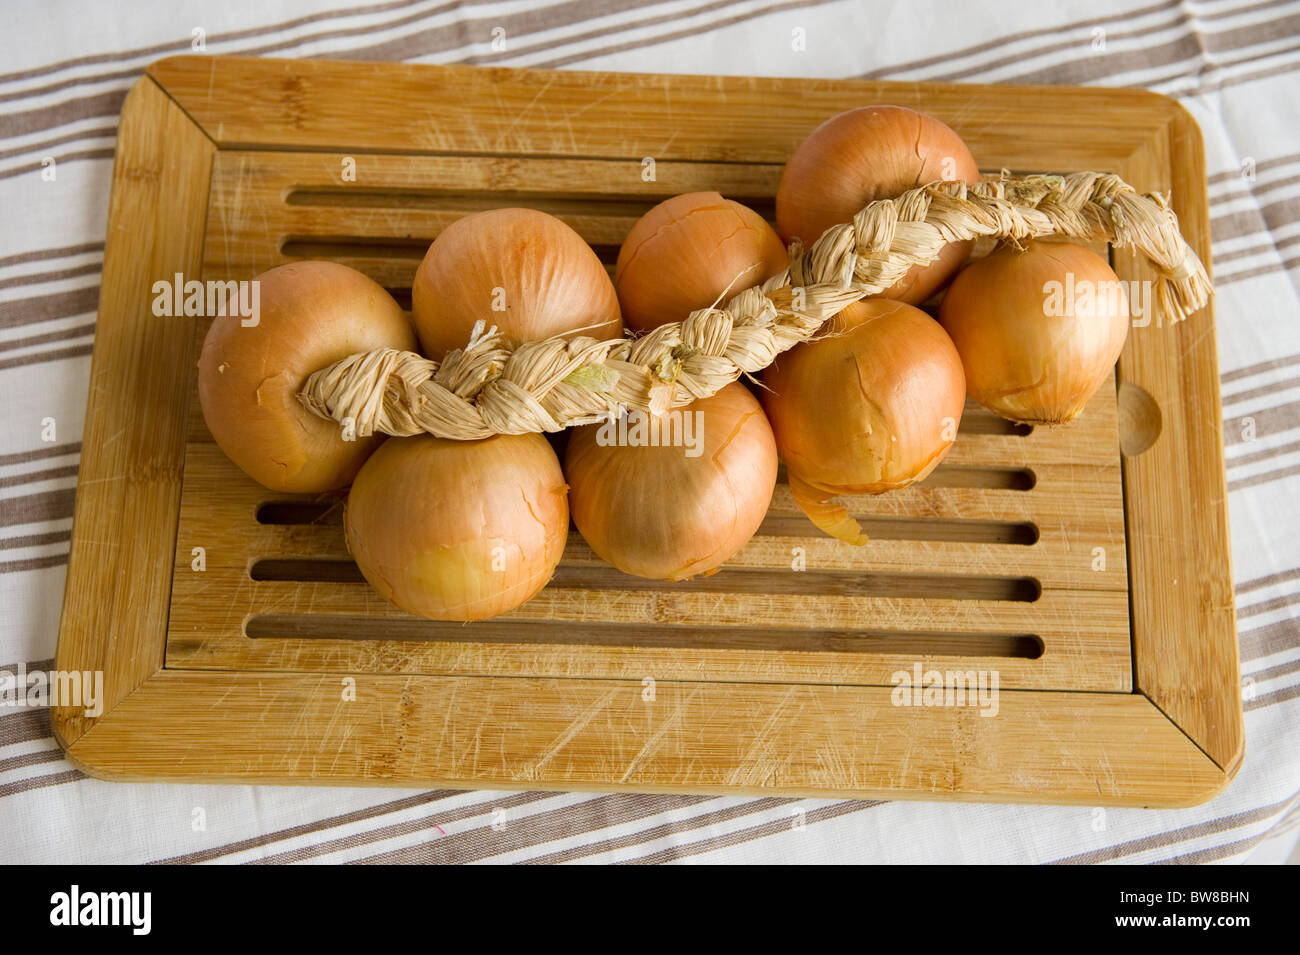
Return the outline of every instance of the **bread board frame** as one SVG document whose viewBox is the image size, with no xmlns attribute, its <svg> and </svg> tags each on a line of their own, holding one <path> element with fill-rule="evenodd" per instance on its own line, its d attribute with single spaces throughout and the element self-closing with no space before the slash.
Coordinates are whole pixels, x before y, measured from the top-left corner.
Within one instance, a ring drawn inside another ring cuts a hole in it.
<svg viewBox="0 0 1300 955">
<path fill-rule="evenodd" d="M 1132 692 L 1003 689 L 994 720 L 964 707 L 899 708 L 891 704 L 891 687 L 789 681 L 659 680 L 649 701 L 641 679 L 354 673 L 355 701 L 342 701 L 338 673 L 167 667 L 166 646 L 196 343 L 192 322 L 153 316 L 151 285 L 160 277 L 201 274 L 215 160 L 222 150 L 321 152 L 333 162 L 353 151 L 405 155 L 487 152 L 497 155 L 779 163 L 820 120 L 852 106 L 883 101 L 931 112 L 955 127 L 982 161 L 990 155 L 1014 170 L 1112 169 L 1140 190 L 1169 191 L 1187 239 L 1208 264 L 1211 250 L 1203 148 L 1197 124 L 1172 99 L 1134 90 L 671 76 L 180 56 L 155 63 L 128 94 L 120 127 L 57 669 L 104 671 L 106 704 L 97 718 L 66 706 L 53 709 L 54 733 L 72 761 L 92 775 L 110 779 L 747 794 L 849 798 L 916 798 L 1141 806 L 1194 806 L 1221 791 L 1240 767 L 1244 745 L 1228 537 L 1213 306 L 1179 325 L 1133 333 L 1118 366 L 1119 386 L 1147 396 L 1158 411 L 1156 441 L 1123 465 L 1133 667 Z M 1114 261 L 1121 279 L 1149 279 L 1152 273 L 1128 255 Z"/>
</svg>

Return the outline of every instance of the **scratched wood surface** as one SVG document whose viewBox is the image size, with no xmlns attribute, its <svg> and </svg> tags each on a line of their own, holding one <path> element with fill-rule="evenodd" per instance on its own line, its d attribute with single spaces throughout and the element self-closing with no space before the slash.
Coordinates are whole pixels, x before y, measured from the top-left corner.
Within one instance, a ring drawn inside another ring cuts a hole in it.
<svg viewBox="0 0 1300 955">
<path fill-rule="evenodd" d="M 668 194 L 714 188 L 770 216 L 781 165 L 802 136 L 828 116 L 861 103 L 891 102 L 926 110 L 954 125 L 987 170 L 1115 169 L 1143 188 L 1173 188 L 1190 239 L 1209 248 L 1199 141 L 1170 100 L 1132 91 L 682 77 L 187 57 L 157 62 L 131 98 L 116 172 L 113 208 L 124 207 L 145 180 L 194 200 L 132 209 L 132 229 L 111 228 L 95 366 L 125 361 L 109 325 L 137 338 L 169 395 L 144 414 L 92 389 L 92 415 L 155 463 L 143 470 L 114 442 L 82 468 L 73 547 L 94 547 L 106 521 L 121 541 L 143 520 L 169 544 L 142 550 L 130 582 L 90 558 L 74 563 L 59 650 L 61 665 L 110 660 L 113 708 L 95 724 L 56 710 L 56 732 L 75 762 L 110 777 L 770 793 L 1174 805 L 1197 803 L 1225 786 L 1240 760 L 1240 707 L 1227 704 L 1237 682 L 1216 417 L 1196 422 L 1165 402 L 1185 399 L 1203 414 L 1218 402 L 1210 309 L 1194 317 L 1178 350 L 1167 330 L 1136 329 L 1117 374 L 1077 422 L 1064 428 L 1023 430 L 969 406 L 953 453 L 923 486 L 850 502 L 874 538 L 859 550 L 815 534 L 780 484 L 761 532 L 716 576 L 675 586 L 631 579 L 602 564 L 574 534 L 553 584 L 514 614 L 466 627 L 421 621 L 389 607 L 362 582 L 342 543 L 338 500 L 271 494 L 241 475 L 216 449 L 193 400 L 193 358 L 205 321 L 151 318 L 122 285 L 179 271 L 239 280 L 294 258 L 331 258 L 365 271 L 407 303 L 411 276 L 429 241 L 460 214 L 501 205 L 528 205 L 562 217 L 610 264 L 634 219 Z M 997 670 L 1002 690 L 996 718 L 969 707 L 894 707 L 889 678 L 916 662 L 940 671 Z M 161 146 L 143 132 L 147 104 L 187 129 Z M 126 481 L 151 510 L 123 511 L 92 488 Z M 158 181 L 123 161 L 152 147 Z M 141 233 L 169 254 L 140 258 Z M 342 677 L 358 680 L 358 700 L 341 700 Z M 1123 276 L 1147 277 L 1132 261 L 1116 255 Z M 193 548 L 204 547 L 206 569 L 192 569 Z M 645 157 L 656 159 L 655 180 L 642 178 Z"/>
</svg>

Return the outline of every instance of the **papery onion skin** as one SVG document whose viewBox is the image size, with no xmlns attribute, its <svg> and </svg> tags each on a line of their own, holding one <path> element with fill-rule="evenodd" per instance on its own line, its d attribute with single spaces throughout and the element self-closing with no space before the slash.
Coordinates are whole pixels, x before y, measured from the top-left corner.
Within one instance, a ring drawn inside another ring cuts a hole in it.
<svg viewBox="0 0 1300 955">
<path fill-rule="evenodd" d="M 656 205 L 636 222 L 621 247 L 614 277 L 625 324 L 642 333 L 667 323 L 680 322 L 696 310 L 705 308 L 766 280 L 786 268 L 787 252 L 777 233 L 757 212 L 716 192 L 699 192 L 675 196 Z"/>
<path fill-rule="evenodd" d="M 1088 249 L 1071 243 L 1032 241 L 1022 249 L 1006 244 L 962 271 L 947 292 L 938 316 L 961 353 L 970 397 L 997 414 L 1014 421 L 1031 424 L 1060 424 L 1077 416 L 1110 375 L 1124 347 L 1131 319 L 1124 286 L 1105 260 Z M 1078 297 L 1087 282 L 1093 290 L 1093 307 Z M 1048 314 L 1068 310 L 1074 314 Z M 1059 286 L 1060 298 L 1052 293 Z"/>
<path fill-rule="evenodd" d="M 259 321 L 246 328 L 237 314 L 215 317 L 206 335 L 198 365 L 198 390 L 204 418 L 216 442 L 235 464 L 263 486 L 279 491 L 314 493 L 345 487 L 383 438 L 379 436 L 346 440 L 340 424 L 312 415 L 295 397 L 311 373 L 356 352 L 385 347 L 408 350 L 416 348 L 416 338 L 404 311 L 382 287 L 360 272 L 330 261 L 303 261 L 279 266 L 259 275 Z"/>
<path fill-rule="evenodd" d="M 678 411 L 701 413 L 699 455 L 688 456 L 683 447 L 612 446 L 599 444 L 601 425 L 588 425 L 572 430 L 565 461 L 573 520 L 582 536 L 599 556 L 627 574 L 658 580 L 678 580 L 712 572 L 736 554 L 755 533 L 766 514 L 776 482 L 778 464 L 773 434 L 759 403 L 742 384 L 731 383 L 709 398 L 701 399 Z"/>
<path fill-rule="evenodd" d="M 937 180 L 963 180 L 973 185 L 980 180 L 979 168 L 968 147 L 954 131 L 936 118 L 898 106 L 867 106 L 846 111 L 825 121 L 804 139 L 785 166 L 776 197 L 777 230 L 787 243 L 797 237 L 809 246 L 832 225 L 847 223 L 872 200 L 895 198 L 907 190 Z M 932 265 L 914 267 L 883 296 L 918 305 L 936 293 L 970 256 L 973 241 L 948 243 Z"/>
<path fill-rule="evenodd" d="M 511 611 L 533 597 L 551 579 L 565 547 L 569 526 L 566 486 L 559 462 L 547 439 L 537 434 L 498 436 L 470 443 L 424 436 L 389 439 L 364 465 L 351 488 L 343 518 L 348 547 L 363 575 L 382 596 L 403 610 L 431 619 L 449 621 L 477 621 Z"/>
<path fill-rule="evenodd" d="M 557 218 L 533 209 L 503 208 L 468 215 L 452 223 L 434 240 L 417 270 L 412 289 L 414 323 L 426 356 L 438 360 L 469 342 L 475 322 L 481 320 L 515 341 L 541 340 L 559 335 L 580 335 L 604 341 L 622 337 L 623 327 L 617 296 L 603 264 L 578 233 Z"/>
<path fill-rule="evenodd" d="M 796 345 L 762 373 L 762 399 L 797 501 L 819 527 L 855 544 L 866 540 L 841 507 L 825 507 L 820 515 L 812 513 L 816 506 L 840 494 L 876 494 L 923 480 L 946 455 L 955 438 L 965 402 L 965 383 L 959 355 L 946 333 L 931 317 L 911 305 L 884 299 L 870 299 L 852 304 L 837 315 L 824 337 Z"/>
</svg>

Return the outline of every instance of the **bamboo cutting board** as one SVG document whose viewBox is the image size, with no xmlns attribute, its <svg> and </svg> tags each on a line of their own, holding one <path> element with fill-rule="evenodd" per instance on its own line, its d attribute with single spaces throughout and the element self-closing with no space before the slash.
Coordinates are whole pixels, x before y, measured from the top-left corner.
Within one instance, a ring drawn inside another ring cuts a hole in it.
<svg viewBox="0 0 1300 955">
<path fill-rule="evenodd" d="M 364 584 L 343 543 L 340 500 L 270 493 L 244 476 L 216 448 L 198 410 L 194 366 L 207 321 L 153 316 L 151 285 L 162 278 L 243 279 L 295 258 L 332 258 L 369 274 L 407 305 L 414 269 L 437 232 L 465 213 L 508 204 L 539 208 L 570 223 L 609 265 L 633 221 L 659 200 L 678 193 L 714 189 L 769 216 L 783 161 L 809 130 L 840 110 L 883 101 L 931 112 L 958 130 L 987 171 L 1114 170 L 1140 190 L 1169 190 L 1190 244 L 1209 261 L 1209 231 L 1201 138 L 1191 118 L 1169 99 L 1138 91 L 639 75 L 182 56 L 154 64 L 129 95 L 122 118 L 57 668 L 105 671 L 104 714 L 55 709 L 56 734 L 74 762 L 104 778 L 340 783 L 991 800 L 1158 806 L 1194 805 L 1224 788 L 1241 763 L 1242 732 L 1212 309 L 1174 327 L 1134 327 L 1112 382 L 1070 426 L 1031 430 L 968 406 L 954 450 L 923 485 L 850 503 L 873 540 L 857 549 L 817 534 L 780 483 L 761 531 L 718 575 L 677 585 L 645 581 L 614 572 L 573 533 L 554 581 L 515 613 L 471 625 L 438 624 L 398 612 Z M 935 671 L 948 688 L 968 675 L 997 674 L 997 706 L 895 706 L 897 674 Z M 1133 256 L 1111 253 L 1122 280 L 1154 278 Z"/>
</svg>

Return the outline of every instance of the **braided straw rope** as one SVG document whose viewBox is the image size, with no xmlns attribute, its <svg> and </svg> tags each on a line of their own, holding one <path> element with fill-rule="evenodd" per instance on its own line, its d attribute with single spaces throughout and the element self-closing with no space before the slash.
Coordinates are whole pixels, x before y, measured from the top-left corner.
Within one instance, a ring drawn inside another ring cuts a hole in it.
<svg viewBox="0 0 1300 955">
<path fill-rule="evenodd" d="M 1000 178 L 968 187 L 965 182 L 936 182 L 910 190 L 897 198 L 870 202 L 850 223 L 831 227 L 807 250 L 793 243 L 788 268 L 761 285 L 738 292 L 720 308 L 699 309 L 681 322 L 660 327 L 639 338 L 603 342 L 580 336 L 514 344 L 480 322 L 466 348 L 449 353 L 441 364 L 410 352 L 382 349 L 355 354 L 311 374 L 298 398 L 313 414 L 351 424 L 357 436 L 428 434 L 471 441 L 499 434 L 554 432 L 626 409 L 660 413 L 710 395 L 745 373 L 757 373 L 789 348 L 814 336 L 825 322 L 850 303 L 891 288 L 912 266 L 932 263 L 946 243 L 985 236 L 1014 241 L 1052 235 L 1132 248 L 1150 260 L 1159 274 L 1155 298 L 1159 323 L 1180 321 L 1204 305 L 1213 289 L 1203 264 L 1182 237 L 1166 196 L 1138 193 L 1118 176 L 1093 172 L 1015 177 L 1004 172 Z"/>
</svg>

